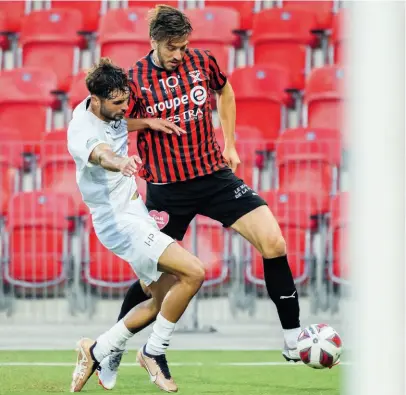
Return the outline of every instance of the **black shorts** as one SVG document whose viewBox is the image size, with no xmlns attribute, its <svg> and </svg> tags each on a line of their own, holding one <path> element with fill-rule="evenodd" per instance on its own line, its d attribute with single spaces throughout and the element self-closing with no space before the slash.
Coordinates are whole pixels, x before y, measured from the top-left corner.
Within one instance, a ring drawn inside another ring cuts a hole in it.
<svg viewBox="0 0 406 395">
<path fill-rule="evenodd" d="M 235 223 L 239 218 L 260 206 L 268 204 L 249 187 L 228 168 L 204 176 L 195 178 L 191 180 L 160 185 L 148 183 L 147 190 L 147 200 L 146 205 L 151 215 L 155 217 L 161 228 L 162 232 L 177 240 L 182 240 L 190 223 L 197 214 L 205 216 L 221 222 L 225 228 Z"/>
</svg>

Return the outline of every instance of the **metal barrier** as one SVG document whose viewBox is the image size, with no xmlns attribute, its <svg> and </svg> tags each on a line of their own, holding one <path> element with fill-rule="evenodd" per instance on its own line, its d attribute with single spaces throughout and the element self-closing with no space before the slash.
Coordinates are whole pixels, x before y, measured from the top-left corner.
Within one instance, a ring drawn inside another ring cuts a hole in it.
<svg viewBox="0 0 406 395">
<path fill-rule="evenodd" d="M 0 296 L 0 322 L 48 322 L 52 323 L 83 322 L 90 317 L 97 322 L 111 321 L 117 314 L 126 289 L 136 277 L 127 264 L 99 245 L 94 238 L 87 213 L 76 187 L 74 164 L 66 149 L 66 143 L 63 130 L 58 137 L 53 132 L 41 142 L 32 142 L 30 162 L 21 161 L 31 142 L 2 142 L 0 166 L 1 239 Z M 308 215 L 308 227 L 304 228 L 297 222 L 281 222 L 282 233 L 290 234 L 286 238 L 293 273 L 298 273 L 296 279 L 301 296 L 309 300 L 314 313 L 320 310 L 337 312 L 339 298 L 331 302 L 328 296 L 332 281 L 337 288 L 346 282 L 333 273 L 332 265 L 334 249 L 333 232 L 328 232 L 331 195 L 342 189 L 340 182 L 340 168 L 328 151 L 329 141 L 320 140 L 320 149 L 325 155 L 314 155 L 318 134 L 308 130 L 302 140 L 290 142 L 289 150 L 296 146 L 293 156 L 281 160 L 279 143 L 238 138 L 238 149 L 242 162 L 236 174 L 249 185 L 257 185 L 259 194 L 269 199 L 268 191 L 274 189 L 276 179 L 280 189 L 292 193 L 300 186 L 300 194 L 314 195 L 314 200 L 299 198 L 299 213 Z M 213 331 L 221 322 L 267 322 L 269 315 L 269 301 L 264 288 L 262 258 L 233 231 L 223 229 L 219 223 L 198 217 L 192 223 L 182 245 L 198 256 L 207 266 L 206 280 L 182 322 L 182 328 L 187 331 Z M 36 218 L 36 211 L 51 215 L 62 208 L 57 205 L 53 207 L 48 204 L 51 194 L 69 195 L 73 211 L 68 215 L 66 228 L 61 234 L 56 231 L 61 225 L 56 222 L 39 220 L 33 223 L 29 218 Z M 36 200 L 20 198 L 18 204 L 29 204 L 30 216 L 19 218 L 18 227 L 10 228 L 16 196 L 28 195 L 31 190 L 37 191 Z M 282 202 L 288 194 L 278 193 L 277 202 L 285 204 L 289 216 L 289 202 Z M 276 209 L 275 202 L 268 201 L 271 209 Z M 268 152 L 272 144 L 276 151 Z M 306 146 L 309 150 L 306 160 Z"/>
</svg>

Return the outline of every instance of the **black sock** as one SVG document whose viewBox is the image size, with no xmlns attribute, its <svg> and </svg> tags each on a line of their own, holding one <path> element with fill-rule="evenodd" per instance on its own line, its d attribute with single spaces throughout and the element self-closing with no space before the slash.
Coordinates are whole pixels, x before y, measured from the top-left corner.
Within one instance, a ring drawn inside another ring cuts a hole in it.
<svg viewBox="0 0 406 395">
<path fill-rule="evenodd" d="M 264 274 L 267 291 L 271 299 L 275 304 L 277 309 L 281 324 L 283 329 L 292 329 L 300 327 L 298 295 L 290 268 L 288 262 L 286 254 L 285 256 L 269 259 L 263 258 L 264 266 Z"/>
<path fill-rule="evenodd" d="M 123 301 L 120 313 L 118 317 L 118 321 L 120 321 L 132 308 L 145 301 L 151 298 L 151 297 L 145 294 L 142 288 L 139 280 L 137 280 L 128 290 Z"/>
</svg>

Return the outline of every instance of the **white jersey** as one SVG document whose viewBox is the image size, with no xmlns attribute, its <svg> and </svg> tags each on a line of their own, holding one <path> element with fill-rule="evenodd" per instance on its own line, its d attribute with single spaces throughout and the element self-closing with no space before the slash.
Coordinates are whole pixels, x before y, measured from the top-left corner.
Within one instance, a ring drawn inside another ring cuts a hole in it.
<svg viewBox="0 0 406 395">
<path fill-rule="evenodd" d="M 93 149 L 102 142 L 108 144 L 116 154 L 124 157 L 128 156 L 128 138 L 127 123 L 124 119 L 117 122 L 105 122 L 88 110 L 90 103 L 90 96 L 83 101 L 73 110 L 73 118 L 69 124 L 67 136 L 68 140 L 68 149 L 76 164 L 76 180 L 85 203 L 89 208 L 94 223 L 114 220 L 115 215 L 126 210 L 128 204 L 137 189 L 134 177 L 127 177 L 118 172 L 109 171 L 98 165 L 94 165 L 89 162 L 89 157 Z"/>
</svg>

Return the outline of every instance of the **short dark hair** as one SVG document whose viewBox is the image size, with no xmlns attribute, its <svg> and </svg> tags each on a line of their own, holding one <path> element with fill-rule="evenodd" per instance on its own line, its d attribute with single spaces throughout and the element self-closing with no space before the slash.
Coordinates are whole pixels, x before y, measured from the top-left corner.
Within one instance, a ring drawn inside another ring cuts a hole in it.
<svg viewBox="0 0 406 395">
<path fill-rule="evenodd" d="M 98 63 L 93 66 L 88 72 L 86 78 L 86 85 L 91 95 L 95 95 L 103 99 L 109 99 L 113 98 L 114 92 L 120 92 L 125 93 L 129 92 L 128 79 L 125 70 L 113 64 L 109 58 L 101 58 Z"/>
<path fill-rule="evenodd" d="M 159 4 L 154 8 L 149 11 L 148 16 L 150 37 L 156 41 L 169 40 L 169 41 L 189 35 L 193 31 L 190 21 L 187 16 L 177 9 L 171 6 Z"/>
</svg>

